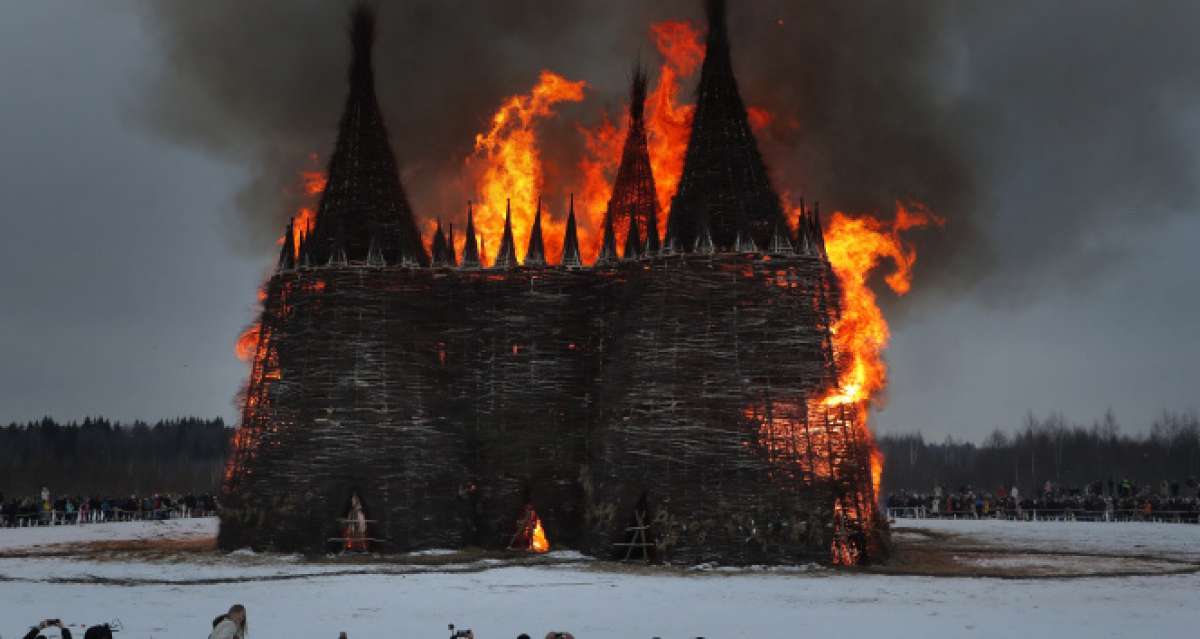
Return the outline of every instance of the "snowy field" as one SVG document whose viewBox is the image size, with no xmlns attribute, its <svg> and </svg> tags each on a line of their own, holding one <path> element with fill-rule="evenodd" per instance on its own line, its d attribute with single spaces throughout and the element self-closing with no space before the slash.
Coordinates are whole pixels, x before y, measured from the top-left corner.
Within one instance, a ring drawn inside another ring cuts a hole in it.
<svg viewBox="0 0 1200 639">
<path fill-rule="evenodd" d="M 1053 571 L 1063 562 L 1073 574 L 1083 567 L 1124 576 L 992 578 L 837 571 L 807 566 L 784 570 L 631 568 L 587 560 L 574 553 L 555 553 L 533 565 L 513 565 L 506 561 L 421 555 L 383 562 L 309 562 L 294 556 L 217 553 L 207 549 L 215 533 L 214 519 L 0 531 L 0 638 L 20 637 L 27 626 L 44 617 L 59 617 L 69 624 L 90 624 L 119 618 L 125 626 L 118 639 L 205 637 L 212 617 L 236 601 L 247 605 L 252 637 L 336 637 L 341 630 L 353 637 L 446 637 L 446 623 L 473 628 L 480 639 L 512 638 L 525 631 L 538 638 L 551 630 L 567 630 L 579 637 L 663 638 L 796 637 L 833 633 L 838 637 L 1080 637 L 1193 636 L 1200 619 L 1196 601 L 1200 586 L 1200 526 L 1179 524 L 1028 523 L 983 521 L 901 521 L 895 526 L 899 558 L 935 551 L 958 570 L 1039 567 Z"/>
</svg>

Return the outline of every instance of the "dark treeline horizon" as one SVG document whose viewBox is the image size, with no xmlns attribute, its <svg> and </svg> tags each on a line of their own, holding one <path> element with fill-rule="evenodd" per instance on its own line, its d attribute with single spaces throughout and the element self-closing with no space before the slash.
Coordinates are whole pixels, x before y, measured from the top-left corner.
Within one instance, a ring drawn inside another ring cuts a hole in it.
<svg viewBox="0 0 1200 639">
<path fill-rule="evenodd" d="M 1126 433 L 1111 412 L 1090 424 L 1074 423 L 1058 412 L 1041 419 L 1029 412 L 1020 427 L 1009 431 L 996 429 L 979 443 L 948 436 L 940 442 L 927 441 L 920 432 L 879 435 L 878 444 L 885 457 L 882 494 L 902 490 L 928 492 L 937 484 L 949 492 L 967 486 L 990 492 L 1015 485 L 1028 495 L 1038 491 L 1048 481 L 1066 488 L 1080 488 L 1089 483 L 1128 480 L 1157 489 L 1163 480 L 1182 483 L 1200 476 L 1200 416 L 1195 412 L 1161 413 L 1144 432 Z M 0 492 L 6 499 L 35 497 L 44 485 L 56 496 L 122 496 L 158 493 L 217 493 L 234 429 L 221 418 L 184 417 L 164 420 L 121 422 L 95 416 L 61 423 L 46 416 L 40 420 L 0 427 Z"/>
<path fill-rule="evenodd" d="M 7 499 L 36 498 L 44 485 L 55 496 L 75 496 L 120 497 L 161 493 L 215 494 L 219 487 L 233 429 L 227 426 L 222 418 L 185 417 L 147 422 L 139 420 L 124 423 L 100 417 L 87 417 L 82 421 L 58 422 L 48 416 L 40 420 L 21 424 L 14 422 L 0 429 L 0 493 Z"/>
<path fill-rule="evenodd" d="M 1029 496 L 1041 491 L 1047 481 L 1065 489 L 1077 489 L 1101 481 L 1107 491 L 1109 479 L 1118 484 L 1127 478 L 1139 487 L 1150 486 L 1157 492 L 1162 482 L 1185 484 L 1189 478 L 1200 477 L 1200 419 L 1196 412 L 1162 412 L 1145 432 L 1125 433 L 1110 410 L 1102 418 L 1087 425 L 1071 422 L 1059 412 L 1040 419 L 1030 411 L 1020 427 L 1008 432 L 997 428 L 979 444 L 948 436 L 941 442 L 926 441 L 920 432 L 880 435 L 877 444 L 885 456 L 882 495 L 901 490 L 928 493 L 937 485 L 946 491 L 956 491 L 968 486 L 976 490 L 995 493 L 1000 487 L 1016 487 Z"/>
</svg>

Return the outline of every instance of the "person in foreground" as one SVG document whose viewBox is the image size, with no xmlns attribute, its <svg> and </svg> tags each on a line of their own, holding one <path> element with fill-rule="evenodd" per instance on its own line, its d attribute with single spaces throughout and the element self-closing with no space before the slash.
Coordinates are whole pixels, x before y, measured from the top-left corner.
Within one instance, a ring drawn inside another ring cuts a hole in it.
<svg viewBox="0 0 1200 639">
<path fill-rule="evenodd" d="M 244 639 L 247 635 L 247 617 L 245 607 L 239 603 L 230 607 L 228 613 L 221 615 L 214 619 L 212 632 L 208 639 Z"/>
<path fill-rule="evenodd" d="M 30 628 L 29 632 L 25 635 L 24 639 L 37 639 L 46 636 L 45 631 L 51 628 L 57 628 L 59 636 L 63 639 L 71 639 L 72 637 L 70 630 L 62 624 L 61 620 L 53 619 L 47 619 L 42 621 L 36 626 Z"/>
</svg>

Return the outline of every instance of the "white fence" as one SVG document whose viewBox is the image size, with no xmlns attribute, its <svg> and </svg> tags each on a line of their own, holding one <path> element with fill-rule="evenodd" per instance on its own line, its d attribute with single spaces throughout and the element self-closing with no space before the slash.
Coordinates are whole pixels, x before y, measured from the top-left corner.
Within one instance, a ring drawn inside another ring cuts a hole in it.
<svg viewBox="0 0 1200 639">
<path fill-rule="evenodd" d="M 1200 523 L 1200 512 L 1194 511 L 1170 510 L 1146 512 L 1140 509 L 1093 510 L 1061 508 L 1057 509 L 1030 509 L 993 511 L 985 514 L 967 511 L 943 512 L 934 512 L 925 506 L 916 507 L 894 507 L 886 509 L 889 519 L 990 519 L 1024 521 L 1080 521 L 1125 522 L 1132 521 L 1174 523 Z"/>
<path fill-rule="evenodd" d="M 215 511 L 196 508 L 174 507 L 148 510 L 130 510 L 114 508 L 108 510 L 70 511 L 62 511 L 56 510 L 0 516 L 0 527 L 25 527 L 71 525 L 84 525 L 94 523 L 126 522 L 135 521 L 155 521 L 215 516 Z"/>
</svg>

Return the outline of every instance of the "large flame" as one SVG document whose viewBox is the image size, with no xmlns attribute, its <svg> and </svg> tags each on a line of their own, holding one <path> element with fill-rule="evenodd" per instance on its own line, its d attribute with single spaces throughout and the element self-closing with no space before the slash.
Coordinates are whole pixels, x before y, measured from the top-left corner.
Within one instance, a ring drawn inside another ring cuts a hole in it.
<svg viewBox="0 0 1200 639">
<path fill-rule="evenodd" d="M 888 324 L 868 283 L 871 275 L 885 261 L 892 261 L 893 269 L 883 280 L 896 295 L 906 295 L 911 287 L 912 270 L 917 258 L 915 247 L 901 236 L 910 229 L 945 224 L 943 220 L 918 203 L 907 207 L 897 202 L 895 220 L 887 221 L 868 216 L 852 217 L 840 212 L 834 214 L 825 233 L 826 249 L 830 263 L 841 287 L 840 314 L 831 331 L 839 371 L 838 388 L 821 400 L 826 407 L 853 406 L 855 433 L 871 447 L 870 470 L 875 498 L 879 493 L 884 460 L 881 452 L 876 447 L 867 422 L 869 407 L 887 385 L 887 367 L 882 355 L 890 337 Z"/>
<path fill-rule="evenodd" d="M 694 74 L 703 60 L 705 50 L 700 29 L 685 21 L 663 21 L 651 26 L 650 33 L 663 60 L 656 83 L 646 96 L 645 121 L 649 157 L 661 212 L 658 217 L 659 235 L 665 234 L 671 202 L 681 175 L 691 127 L 694 105 L 679 103 L 681 80 Z M 580 162 L 583 184 L 580 190 L 583 210 L 578 212 L 585 221 L 580 224 L 592 231 L 587 242 L 581 234 L 581 252 L 585 261 L 593 260 L 599 248 L 599 232 L 620 160 L 628 125 L 628 106 L 616 124 L 606 115 L 594 129 L 581 128 L 585 141 L 586 154 Z M 618 228 L 616 232 L 620 246 L 625 229 Z"/>
<path fill-rule="evenodd" d="M 628 109 L 615 123 L 608 113 L 604 113 L 600 123 L 592 129 L 579 125 L 578 129 L 584 138 L 585 149 L 579 163 L 582 184 L 576 196 L 576 209 L 578 233 L 581 257 L 585 263 L 595 261 L 602 238 L 603 219 L 621 157 L 628 127 Z"/>
<path fill-rule="evenodd" d="M 553 107 L 560 102 L 582 102 L 586 82 L 573 81 L 550 71 L 542 71 L 537 83 L 528 94 L 509 97 L 493 115 L 489 129 L 476 135 L 474 153 L 466 162 L 476 175 L 476 189 L 483 201 L 475 208 L 475 226 L 482 236 L 487 255 L 495 257 L 502 238 L 506 201 L 511 198 L 513 231 L 519 257 L 524 256 L 538 199 L 542 191 L 544 178 L 540 149 L 535 129 L 537 122 L 554 115 Z M 561 252 L 562 228 L 566 218 L 554 219 L 544 209 L 542 223 L 547 253 L 552 259 Z"/>
<path fill-rule="evenodd" d="M 694 105 L 680 105 L 681 80 L 694 74 L 704 59 L 703 31 L 685 21 L 664 21 L 651 26 L 651 34 L 664 61 L 660 69 L 657 83 L 647 96 L 646 122 L 650 160 L 661 211 L 659 218 L 660 235 L 664 234 L 671 205 L 671 199 L 676 191 L 682 171 L 691 128 Z"/>
<path fill-rule="evenodd" d="M 832 328 L 834 347 L 839 357 L 839 389 L 823 401 L 827 405 L 869 402 L 886 386 L 886 365 L 882 357 L 890 336 L 888 325 L 878 305 L 876 296 L 868 284 L 869 276 L 886 260 L 891 260 L 895 269 L 884 280 L 892 291 L 899 295 L 906 295 L 911 287 L 912 269 L 917 257 L 915 248 L 901 237 L 902 232 L 932 224 L 941 225 L 944 221 L 920 205 L 908 207 L 897 203 L 896 218 L 890 222 L 866 216 L 851 217 L 840 212 L 834 214 L 825 233 L 826 248 L 829 260 L 841 286 L 840 317 Z"/>
</svg>

